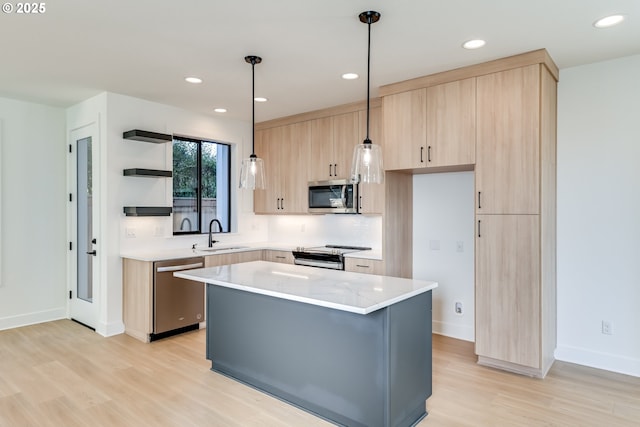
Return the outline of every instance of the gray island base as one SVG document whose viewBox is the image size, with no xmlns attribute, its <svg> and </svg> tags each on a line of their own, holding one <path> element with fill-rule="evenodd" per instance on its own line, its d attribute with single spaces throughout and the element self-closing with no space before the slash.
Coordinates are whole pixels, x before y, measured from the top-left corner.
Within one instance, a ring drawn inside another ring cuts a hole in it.
<svg viewBox="0 0 640 427">
<path fill-rule="evenodd" d="M 206 356 L 212 363 L 212 370 L 231 377 L 290 403 L 338 425 L 370 427 L 383 426 L 412 426 L 426 416 L 426 399 L 432 394 L 432 291 L 427 291 L 366 314 L 361 314 L 250 292 L 209 283 L 207 287 L 207 333 Z"/>
</svg>

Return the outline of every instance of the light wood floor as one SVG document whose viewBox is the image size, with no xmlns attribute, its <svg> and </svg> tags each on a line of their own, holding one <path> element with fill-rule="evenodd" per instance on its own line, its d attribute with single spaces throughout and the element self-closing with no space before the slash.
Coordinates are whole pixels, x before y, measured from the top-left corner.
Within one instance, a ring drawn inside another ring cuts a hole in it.
<svg viewBox="0 0 640 427">
<path fill-rule="evenodd" d="M 209 370 L 210 364 L 204 357 L 205 331 L 196 331 L 148 344 L 141 343 L 125 335 L 105 338 L 71 321 L 63 320 L 0 332 L 0 427 L 43 426 L 279 426 L 325 426 L 329 424 L 307 413 Z M 640 379 L 560 362 L 556 362 L 545 380 L 533 379 L 478 366 L 473 355 L 473 344 L 434 335 L 433 394 L 427 401 L 428 415 L 418 426 L 640 426 Z"/>
</svg>

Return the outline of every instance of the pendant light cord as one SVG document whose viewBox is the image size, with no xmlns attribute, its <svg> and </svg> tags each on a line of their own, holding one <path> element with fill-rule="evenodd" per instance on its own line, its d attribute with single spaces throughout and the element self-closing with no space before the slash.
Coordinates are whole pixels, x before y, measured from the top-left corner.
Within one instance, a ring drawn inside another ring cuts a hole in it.
<svg viewBox="0 0 640 427">
<path fill-rule="evenodd" d="M 262 58 L 258 56 L 251 55 L 244 58 L 246 62 L 252 64 L 252 153 L 249 159 L 256 159 L 257 157 L 255 154 L 255 65 L 262 62 Z"/>
<path fill-rule="evenodd" d="M 371 43 L 371 17 L 368 17 L 367 21 L 368 25 L 368 46 L 367 69 L 367 112 L 366 133 L 366 137 L 364 143 L 367 144 L 371 144 L 371 141 L 369 137 L 369 132 L 370 110 L 370 63 L 371 51 L 370 47 Z"/>
<path fill-rule="evenodd" d="M 255 60 L 251 60 L 252 68 L 252 153 L 251 158 L 257 157 L 255 155 Z"/>
</svg>

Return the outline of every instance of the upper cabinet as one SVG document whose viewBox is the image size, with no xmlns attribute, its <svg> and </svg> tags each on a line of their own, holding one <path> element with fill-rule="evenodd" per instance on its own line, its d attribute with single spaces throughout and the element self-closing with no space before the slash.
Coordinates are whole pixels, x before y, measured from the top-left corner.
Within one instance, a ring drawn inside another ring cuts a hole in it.
<svg viewBox="0 0 640 427">
<path fill-rule="evenodd" d="M 426 167 L 432 167 L 468 165 L 475 163 L 476 122 L 476 78 L 470 78 L 430 87 L 426 91 L 427 108 Z"/>
<path fill-rule="evenodd" d="M 365 103 L 355 103 L 284 118 L 258 124 L 256 132 L 256 155 L 264 159 L 267 189 L 254 191 L 254 211 L 260 214 L 308 214 L 308 181 L 349 180 L 354 147 L 364 141 L 366 134 L 366 114 Z M 384 207 L 384 184 L 361 184 L 358 205 L 360 213 L 369 214 L 382 214 Z M 370 138 L 374 143 L 382 145 L 382 114 L 379 100 L 372 100 L 370 112 Z"/>
<path fill-rule="evenodd" d="M 311 160 L 309 166 L 309 181 L 333 180 L 350 178 L 351 160 L 354 147 L 358 142 L 358 112 L 349 112 L 341 114 L 311 120 Z"/>
<path fill-rule="evenodd" d="M 383 97 L 384 147 L 385 170 L 396 170 L 469 165 L 475 163 L 476 101 L 476 78 L 466 79 L 388 95 Z"/>
<path fill-rule="evenodd" d="M 475 182 L 476 180 L 476 213 L 481 214 L 536 214 L 540 213 L 540 75 L 540 65 L 537 64 L 485 75 L 477 78 L 477 156 Z"/>
<path fill-rule="evenodd" d="M 311 126 L 308 121 L 256 131 L 255 149 L 256 155 L 264 161 L 266 185 L 265 190 L 254 190 L 254 209 L 256 213 L 267 214 L 296 214 L 307 213 L 307 205 L 306 201 L 309 148 L 311 133 Z"/>
<path fill-rule="evenodd" d="M 384 210 L 384 205 L 385 187 L 384 183 L 379 184 L 367 183 L 360 183 L 359 190 L 360 190 L 359 201 L 359 212 L 363 214 L 381 214 Z M 369 136 L 372 143 L 382 145 L 382 114 L 381 107 L 370 108 L 370 123 Z M 357 143 L 359 144 L 363 142 L 366 136 L 366 125 L 367 115 L 366 110 L 359 111 L 359 133 Z"/>
<path fill-rule="evenodd" d="M 384 169 L 391 170 L 412 169 L 426 166 L 425 160 L 426 138 L 426 88 L 384 96 L 382 100 L 382 119 L 384 123 L 383 135 L 384 135 L 383 153 Z"/>
</svg>

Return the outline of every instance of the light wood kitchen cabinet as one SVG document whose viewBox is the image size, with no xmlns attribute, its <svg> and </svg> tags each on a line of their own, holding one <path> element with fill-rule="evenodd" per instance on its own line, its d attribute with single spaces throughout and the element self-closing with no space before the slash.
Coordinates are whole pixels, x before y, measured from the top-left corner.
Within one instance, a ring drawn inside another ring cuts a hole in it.
<svg viewBox="0 0 640 427">
<path fill-rule="evenodd" d="M 556 344 L 556 107 L 557 98 L 555 78 L 544 64 L 534 64 L 477 77 L 478 103 L 478 135 L 476 171 L 476 351 L 478 363 L 544 378 L 553 361 Z"/>
<path fill-rule="evenodd" d="M 367 183 L 359 183 L 359 189 L 360 193 L 359 198 L 359 212 L 363 214 L 381 214 L 384 210 L 384 196 L 385 188 L 384 183 L 379 184 Z M 370 109 L 370 123 L 369 136 L 374 144 L 382 145 L 382 112 L 380 107 Z M 365 110 L 359 112 L 359 127 L 358 144 L 362 143 L 366 136 L 366 126 L 367 114 Z"/>
<path fill-rule="evenodd" d="M 205 257 L 205 267 L 211 267 L 230 264 L 234 264 L 254 261 L 263 260 L 263 250 L 253 250 L 251 251 L 247 251 L 228 253 L 225 254 L 209 255 Z"/>
<path fill-rule="evenodd" d="M 537 64 L 477 77 L 477 159 L 475 171 L 476 199 L 476 213 L 481 214 L 538 214 L 540 193 L 540 65 Z"/>
<path fill-rule="evenodd" d="M 481 364 L 487 358 L 535 369 L 541 369 L 541 337 L 540 322 L 541 316 L 540 279 L 540 219 L 538 215 L 478 215 L 476 226 L 476 350 Z"/>
<path fill-rule="evenodd" d="M 136 260 L 127 258 L 123 258 L 123 321 L 126 334 L 144 342 L 149 342 L 149 336 L 153 331 L 153 262 Z"/>
<path fill-rule="evenodd" d="M 385 162 L 387 168 L 383 238 L 386 274 L 406 276 L 412 272 L 411 257 L 398 255 L 411 253 L 412 212 L 411 174 L 450 170 L 474 163 L 476 192 L 474 198 L 477 231 L 475 253 L 476 295 L 475 301 L 476 329 L 476 353 L 480 364 L 543 378 L 553 363 L 556 344 L 556 142 L 558 69 L 545 49 L 523 54 L 396 83 L 378 89 L 383 103 Z M 446 145 L 445 161 L 440 159 L 440 142 L 449 140 L 468 141 L 470 134 L 476 138 L 475 157 L 468 148 Z M 420 154 L 416 140 L 422 138 L 423 130 L 432 166 L 419 166 Z M 460 128 L 450 127 L 454 123 L 466 123 Z M 422 121 L 423 103 L 426 120 Z M 475 103 L 475 126 L 472 121 Z"/>
<path fill-rule="evenodd" d="M 257 156 L 263 160 L 265 177 L 265 189 L 257 190 L 253 190 L 254 198 L 254 211 L 258 214 L 263 214 L 278 213 L 280 205 L 279 184 L 280 180 L 279 175 L 281 172 L 280 163 L 281 159 L 279 153 L 283 136 L 283 127 L 277 127 L 255 131 L 255 152 Z"/>
<path fill-rule="evenodd" d="M 254 191 L 254 209 L 256 213 L 269 214 L 301 214 L 307 212 L 307 182 L 309 147 L 311 132 L 311 127 L 308 121 L 256 131 L 256 154 L 264 160 L 266 185 L 266 189 Z"/>
<path fill-rule="evenodd" d="M 264 250 L 264 254 L 263 258 L 265 261 L 281 263 L 290 264 L 294 264 L 294 259 L 292 251 L 272 250 L 268 250 Z"/>
<path fill-rule="evenodd" d="M 383 97 L 384 143 L 385 169 L 394 170 L 470 165 L 475 163 L 476 79 L 474 77 L 390 95 Z"/>
<path fill-rule="evenodd" d="M 426 96 L 427 106 L 426 167 L 442 167 L 475 164 L 476 124 L 476 77 L 461 80 L 438 85 L 427 88 Z"/>
<path fill-rule="evenodd" d="M 383 140 L 383 157 L 385 170 L 398 170 L 424 167 L 427 131 L 426 126 L 426 88 L 413 90 L 384 96 L 382 100 Z"/>
<path fill-rule="evenodd" d="M 309 164 L 309 181 L 316 181 L 346 179 L 350 179 L 351 162 L 354 148 L 358 143 L 358 112 L 349 112 L 311 120 L 311 140 Z"/>
<path fill-rule="evenodd" d="M 345 271 L 362 273 L 378 275 L 385 275 L 384 261 L 380 260 L 367 259 L 361 258 L 357 258 L 345 257 Z"/>
</svg>

